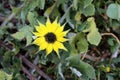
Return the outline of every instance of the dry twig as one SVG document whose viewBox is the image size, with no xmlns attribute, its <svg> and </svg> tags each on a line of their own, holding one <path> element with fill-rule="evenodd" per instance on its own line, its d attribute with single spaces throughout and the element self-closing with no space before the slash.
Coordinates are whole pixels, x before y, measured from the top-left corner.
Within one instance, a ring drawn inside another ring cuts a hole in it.
<svg viewBox="0 0 120 80">
<path fill-rule="evenodd" d="M 120 41 L 117 36 L 116 36 L 112 33 L 102 33 L 101 35 L 103 36 L 108 35 L 113 36 L 115 38 L 119 45 L 120 45 Z"/>
<path fill-rule="evenodd" d="M 41 70 L 36 66 L 33 64 L 23 56 L 21 55 L 19 56 L 22 58 L 22 62 L 26 64 L 28 67 L 36 69 L 37 73 L 47 80 L 52 80 L 50 77 Z"/>
<path fill-rule="evenodd" d="M 22 67 L 22 71 L 29 76 L 30 80 L 35 80 L 35 78 L 23 65 Z"/>
<path fill-rule="evenodd" d="M 85 58 L 90 60 L 93 61 L 99 61 L 100 59 L 100 57 L 94 57 L 87 54 L 81 54 L 82 58 L 82 60 Z"/>
</svg>

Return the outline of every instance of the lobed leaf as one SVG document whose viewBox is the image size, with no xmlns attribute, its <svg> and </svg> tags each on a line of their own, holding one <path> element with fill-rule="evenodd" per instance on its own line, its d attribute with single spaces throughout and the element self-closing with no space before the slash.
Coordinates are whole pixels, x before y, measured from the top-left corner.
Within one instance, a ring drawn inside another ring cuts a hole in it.
<svg viewBox="0 0 120 80">
<path fill-rule="evenodd" d="M 12 80 L 12 74 L 10 74 L 10 75 L 5 72 L 2 70 L 0 70 L 0 79 L 3 80 Z"/>
<path fill-rule="evenodd" d="M 117 4 L 113 3 L 109 5 L 107 11 L 107 16 L 113 19 L 115 19 L 120 20 L 120 5 L 116 3 Z"/>
<path fill-rule="evenodd" d="M 70 62 L 70 66 L 72 66 L 72 67 L 77 69 L 82 75 L 81 77 L 84 76 L 90 79 L 95 79 L 96 75 L 95 77 L 95 71 L 93 67 L 87 63 L 80 60 L 80 55 L 79 54 L 76 54 L 72 55 L 66 59 Z"/>
<path fill-rule="evenodd" d="M 29 26 L 25 26 L 18 31 L 20 32 L 17 32 L 11 35 L 12 37 L 16 39 L 21 40 L 24 38 L 26 38 L 26 42 L 27 40 L 26 45 L 26 46 L 30 44 L 32 41 L 32 34 L 33 28 Z"/>
</svg>

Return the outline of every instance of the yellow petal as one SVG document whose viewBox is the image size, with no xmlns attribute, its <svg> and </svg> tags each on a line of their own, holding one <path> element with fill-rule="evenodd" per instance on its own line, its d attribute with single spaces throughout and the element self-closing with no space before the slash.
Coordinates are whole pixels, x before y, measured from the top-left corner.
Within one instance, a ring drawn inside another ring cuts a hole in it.
<svg viewBox="0 0 120 80">
<path fill-rule="evenodd" d="M 42 43 L 46 42 L 45 41 L 44 37 L 38 37 L 40 38 L 36 38 L 33 43 L 34 44 L 38 45 L 39 47 Z"/>
<path fill-rule="evenodd" d="M 57 29 L 57 27 L 58 29 L 60 24 L 57 23 L 57 17 L 56 19 L 52 24 L 52 32 L 55 32 Z"/>
<path fill-rule="evenodd" d="M 58 19 L 56 18 L 54 22 L 52 23 L 53 27 L 54 27 L 58 28 L 59 26 L 59 24 L 57 22 Z"/>
<path fill-rule="evenodd" d="M 64 28 L 65 27 L 60 27 L 60 26 L 56 29 L 55 33 L 58 34 L 62 32 Z"/>
<path fill-rule="evenodd" d="M 47 20 L 46 25 L 50 25 L 51 23 L 50 19 L 48 17 Z"/>
<path fill-rule="evenodd" d="M 44 28 L 46 28 L 44 24 L 39 23 L 39 25 L 34 27 L 36 28 L 35 29 L 39 32 L 41 32 L 41 28 L 43 30 L 42 28 L 46 29 Z"/>
<path fill-rule="evenodd" d="M 48 17 L 46 24 L 46 27 L 49 33 L 50 31 L 51 33 L 52 27 L 52 25 Z"/>
<path fill-rule="evenodd" d="M 64 31 L 60 33 L 55 34 L 58 36 L 56 37 L 62 37 L 66 36 L 66 34 L 70 31 L 68 30 L 66 31 Z"/>
<path fill-rule="evenodd" d="M 56 19 L 52 24 L 48 18 L 46 24 L 46 25 L 48 32 L 55 32 L 58 26 Z"/>
<path fill-rule="evenodd" d="M 59 58 L 60 58 L 58 46 L 57 48 L 56 45 L 53 44 L 53 48 Z"/>
<path fill-rule="evenodd" d="M 59 17 L 57 17 L 52 24 L 57 24 L 58 18 Z"/>
<path fill-rule="evenodd" d="M 67 51 L 67 50 L 61 42 L 56 41 L 53 45 L 55 49 L 55 47 L 58 49 L 62 49 L 66 51 Z"/>
<path fill-rule="evenodd" d="M 45 27 L 41 26 L 43 27 L 38 26 L 40 27 L 36 27 L 36 29 L 40 34 L 45 35 L 47 32 L 48 34 L 48 31 L 46 27 L 44 26 Z"/>
<path fill-rule="evenodd" d="M 53 48 L 53 44 L 48 44 L 48 47 L 46 49 L 47 54 L 46 55 L 50 54 L 52 52 Z"/>
<path fill-rule="evenodd" d="M 38 21 L 39 27 L 44 27 L 46 26 Z"/>
<path fill-rule="evenodd" d="M 66 24 L 65 22 L 61 27 L 63 27 L 64 28 Z"/>
<path fill-rule="evenodd" d="M 38 37 L 41 37 L 45 35 L 44 33 L 33 32 L 34 35 Z"/>
<path fill-rule="evenodd" d="M 47 48 L 48 44 L 47 42 L 43 42 L 45 43 L 41 43 L 40 48 L 40 50 L 43 50 Z"/>
<path fill-rule="evenodd" d="M 57 41 L 62 42 L 68 41 L 68 39 L 61 37 L 57 37 Z"/>
<path fill-rule="evenodd" d="M 58 49 L 60 48 L 56 47 L 56 44 L 53 44 L 53 48 L 56 53 L 58 53 Z"/>
</svg>

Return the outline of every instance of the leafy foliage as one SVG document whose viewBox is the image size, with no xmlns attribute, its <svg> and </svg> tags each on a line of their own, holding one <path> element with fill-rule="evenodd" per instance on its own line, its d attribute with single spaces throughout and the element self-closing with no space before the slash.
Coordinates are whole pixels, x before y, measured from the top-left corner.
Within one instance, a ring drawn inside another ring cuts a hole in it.
<svg viewBox="0 0 120 80">
<path fill-rule="evenodd" d="M 0 73 L 0 79 L 3 80 L 12 80 L 12 75 L 10 75 L 5 72 L 1 70 Z"/>
<path fill-rule="evenodd" d="M 26 80 L 30 79 L 35 80 L 73 80 L 120 80 L 120 54 L 119 56 L 120 50 L 120 0 L 0 0 L 0 70 L 0 80 Z M 36 37 L 32 35 L 35 30 L 35 26 L 38 25 L 38 21 L 43 24 L 45 24 L 48 17 L 53 22 L 57 17 L 61 25 L 66 24 L 64 30 L 69 30 L 68 34 L 65 37 L 69 39 L 64 44 L 68 51 L 59 50 L 60 57 L 59 59 L 54 50 L 50 55 L 46 56 L 45 50 L 40 51 L 38 47 L 32 43 Z"/>
<path fill-rule="evenodd" d="M 110 18 L 120 20 L 120 16 L 119 18 L 120 14 L 120 5 L 116 3 L 117 4 L 113 3 L 115 4 L 110 4 L 108 7 L 107 14 Z M 113 10 L 114 10 L 114 11 L 113 12 Z"/>
</svg>

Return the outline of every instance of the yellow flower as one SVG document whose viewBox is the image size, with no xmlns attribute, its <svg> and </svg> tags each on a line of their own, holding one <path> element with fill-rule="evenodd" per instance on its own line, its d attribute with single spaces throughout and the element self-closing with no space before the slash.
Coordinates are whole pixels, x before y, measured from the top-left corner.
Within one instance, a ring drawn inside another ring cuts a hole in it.
<svg viewBox="0 0 120 80">
<path fill-rule="evenodd" d="M 110 72 L 110 67 L 106 67 L 106 72 Z"/>
<path fill-rule="evenodd" d="M 45 25 L 39 22 L 38 21 L 39 25 L 37 26 L 35 26 L 35 28 L 37 32 L 33 32 L 33 34 L 37 37 L 34 41 L 33 43 L 39 46 L 39 49 L 42 50 L 46 49 L 46 55 L 50 54 L 53 50 L 57 53 L 58 57 L 59 55 L 58 51 L 59 53 L 59 51 L 57 50 L 62 49 L 66 51 L 68 50 L 64 47 L 63 42 L 67 41 L 68 39 L 65 38 L 65 36 L 68 32 L 68 29 L 67 31 L 63 31 L 65 25 L 62 25 L 61 27 L 60 23 L 57 22 L 57 18 L 52 24 L 49 19 L 48 17 L 46 24 Z"/>
</svg>

